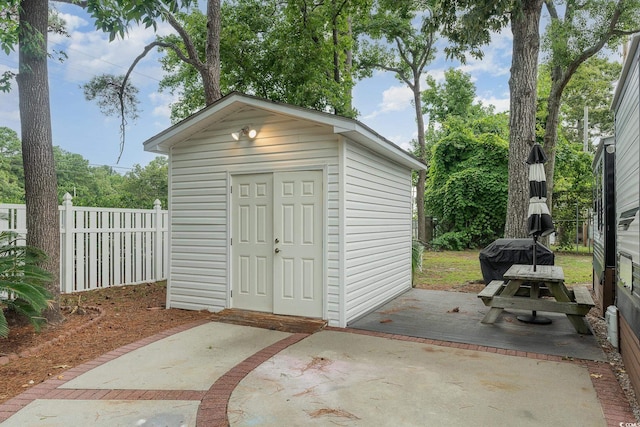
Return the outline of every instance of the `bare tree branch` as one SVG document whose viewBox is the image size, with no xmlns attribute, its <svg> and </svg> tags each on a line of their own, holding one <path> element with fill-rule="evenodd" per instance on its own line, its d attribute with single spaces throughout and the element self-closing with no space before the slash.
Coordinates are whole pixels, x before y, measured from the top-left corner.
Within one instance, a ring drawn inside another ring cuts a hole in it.
<svg viewBox="0 0 640 427">
<path fill-rule="evenodd" d="M 557 20 L 559 16 L 553 0 L 546 0 L 545 3 L 547 9 L 552 19 L 553 20 Z"/>
<path fill-rule="evenodd" d="M 125 112 L 125 104 L 124 93 L 128 79 L 136 66 L 154 47 L 165 47 L 174 50 L 178 56 L 180 56 L 183 61 L 187 62 L 188 58 L 184 57 L 184 55 L 176 45 L 164 42 L 156 41 L 146 46 L 141 54 L 136 57 L 128 69 L 118 90 L 118 98 L 120 106 L 120 114 L 121 118 L 120 129 L 120 151 L 116 163 L 118 163 L 123 153 L 126 137 L 126 126 L 127 122 Z"/>
<path fill-rule="evenodd" d="M 193 66 L 198 70 L 202 70 L 204 66 L 198 55 L 197 50 L 190 36 L 172 14 L 168 13 L 165 16 L 168 22 L 176 31 L 184 43 L 188 56 L 185 56 L 181 50 L 177 48 L 177 46 L 170 47 L 183 61 Z"/>
</svg>

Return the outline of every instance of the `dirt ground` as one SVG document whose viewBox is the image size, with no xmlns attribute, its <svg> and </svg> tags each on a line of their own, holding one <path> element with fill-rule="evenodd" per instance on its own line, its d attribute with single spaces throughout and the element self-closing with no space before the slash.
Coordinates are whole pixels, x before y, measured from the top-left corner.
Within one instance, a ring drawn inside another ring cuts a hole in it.
<svg viewBox="0 0 640 427">
<path fill-rule="evenodd" d="M 207 312 L 200 312 L 165 308 L 166 289 L 163 283 L 108 288 L 63 296 L 62 302 L 66 321 L 58 327 L 44 327 L 40 333 L 35 332 L 32 326 L 10 317 L 10 336 L 6 339 L 0 338 L 0 403 L 6 401 L 31 387 L 52 377 L 63 376 L 65 370 L 94 359 L 103 354 L 125 345 L 177 326 L 203 319 L 215 319 L 217 315 Z M 606 341 L 606 325 L 601 314 L 594 308 L 588 318 L 598 340 L 609 360 L 639 422 L 640 420 L 640 406 L 632 389 L 619 353 Z M 420 286 L 426 289 L 477 293 L 485 287 L 483 283 L 473 282 L 452 287 Z"/>
<path fill-rule="evenodd" d="M 144 284 L 132 286 L 115 287 L 62 296 L 66 321 L 58 327 L 45 327 L 37 334 L 31 325 L 9 317 L 10 331 L 8 339 L 0 339 L 0 403 L 12 398 L 34 385 L 53 377 L 60 376 L 65 370 L 94 359 L 103 354 L 130 343 L 180 325 L 213 317 L 212 313 L 172 309 L 165 310 L 166 287 L 162 284 Z"/>
</svg>

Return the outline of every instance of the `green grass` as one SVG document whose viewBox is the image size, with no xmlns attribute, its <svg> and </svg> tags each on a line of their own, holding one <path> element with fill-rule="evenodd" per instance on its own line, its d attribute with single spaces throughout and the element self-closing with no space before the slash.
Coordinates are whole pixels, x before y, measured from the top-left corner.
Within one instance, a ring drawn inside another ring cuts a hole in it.
<svg viewBox="0 0 640 427">
<path fill-rule="evenodd" d="M 423 270 L 417 274 L 416 283 L 417 287 L 436 287 L 440 288 L 461 286 L 466 283 L 483 283 L 479 260 L 479 250 L 469 250 L 465 251 L 425 251 L 423 255 Z M 575 253 L 555 251 L 555 264 L 563 267 L 566 285 L 583 284 L 590 284 L 592 280 L 592 255 L 587 253 Z"/>
<path fill-rule="evenodd" d="M 423 255 L 423 267 L 422 272 L 417 275 L 416 284 L 425 284 L 434 286 L 455 286 L 470 282 L 482 281 L 482 276 L 478 257 L 479 251 L 425 251 Z"/>
<path fill-rule="evenodd" d="M 581 244 L 577 246 L 575 244 L 568 248 L 562 250 L 555 246 L 552 245 L 548 247 L 555 253 L 561 252 L 564 253 L 577 253 L 585 255 L 588 254 L 592 254 L 593 250 L 593 246 L 585 246 Z"/>
<path fill-rule="evenodd" d="M 585 284 L 592 284 L 592 254 L 584 252 L 578 254 L 569 252 L 561 252 L 555 251 L 555 264 L 563 267 L 566 285 Z"/>
</svg>

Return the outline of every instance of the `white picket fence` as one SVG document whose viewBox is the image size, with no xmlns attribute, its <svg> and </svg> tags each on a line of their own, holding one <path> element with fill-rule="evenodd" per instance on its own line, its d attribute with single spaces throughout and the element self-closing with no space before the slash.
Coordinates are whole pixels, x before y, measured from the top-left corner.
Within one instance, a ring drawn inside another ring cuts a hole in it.
<svg viewBox="0 0 640 427">
<path fill-rule="evenodd" d="M 168 210 L 162 210 L 160 201 L 156 199 L 153 209 L 125 209 L 94 207 L 78 207 L 72 205 L 72 196 L 67 193 L 63 199 L 63 204 L 59 207 L 60 217 L 60 241 L 61 293 L 68 293 L 120 285 L 129 285 L 156 281 L 165 279 L 168 254 Z M 10 230 L 26 237 L 26 205 L 8 204 L 0 204 L 0 231 Z"/>
</svg>

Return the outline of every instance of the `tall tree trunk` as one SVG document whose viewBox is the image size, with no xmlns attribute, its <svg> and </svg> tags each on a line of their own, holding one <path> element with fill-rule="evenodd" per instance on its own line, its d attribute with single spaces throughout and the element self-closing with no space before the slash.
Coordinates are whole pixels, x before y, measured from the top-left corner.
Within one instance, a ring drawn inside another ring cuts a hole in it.
<svg viewBox="0 0 640 427">
<path fill-rule="evenodd" d="M 353 113 L 352 99 L 353 79 L 352 75 L 353 63 L 353 51 L 351 43 L 353 43 L 353 36 L 352 19 L 350 15 L 347 19 L 348 31 L 348 35 L 350 42 L 350 46 L 345 53 L 346 54 L 345 65 L 345 74 L 350 80 L 350 86 L 347 93 L 345 97 L 345 111 L 349 112 L 351 116 Z"/>
<path fill-rule="evenodd" d="M 558 124 L 560 109 L 560 101 L 565 84 L 560 89 L 558 80 L 554 72 L 552 76 L 552 81 L 551 92 L 548 98 L 548 115 L 545 122 L 544 149 L 548 159 L 545 165 L 545 174 L 547 186 L 547 204 L 552 214 L 552 205 L 555 165 L 555 160 L 558 132 Z"/>
<path fill-rule="evenodd" d="M 341 50 L 341 42 L 346 38 L 351 42 L 353 37 L 352 28 L 351 17 L 347 16 L 346 20 L 347 28 L 346 34 L 340 34 L 340 16 L 342 7 L 338 8 L 334 0 L 332 7 L 333 12 L 332 25 L 333 68 L 333 79 L 339 92 L 340 98 L 334 102 L 334 114 L 353 117 L 352 104 L 352 69 L 353 53 L 351 47 L 347 49 Z M 340 57 L 344 54 L 344 60 Z"/>
<path fill-rule="evenodd" d="M 529 195 L 528 176 L 528 168 L 525 162 L 531 146 L 535 141 L 536 107 L 537 90 L 537 65 L 540 39 L 539 30 L 539 24 L 543 0 L 522 0 L 522 10 L 513 11 L 511 19 L 511 26 L 513 37 L 513 43 L 511 76 L 509 81 L 510 93 L 510 135 L 509 158 L 509 178 L 507 215 L 504 234 L 506 238 L 522 238 L 527 236 L 527 219 Z"/>
<path fill-rule="evenodd" d="M 334 13 L 332 21 L 332 37 L 333 59 L 333 79 L 336 84 L 336 87 L 339 87 L 341 82 L 340 63 L 339 41 L 338 20 L 338 15 Z M 343 106 L 338 106 L 337 103 L 334 106 L 334 114 L 344 115 L 345 111 L 341 111 Z M 335 1 L 334 6 L 335 8 Z"/>
<path fill-rule="evenodd" d="M 420 73 L 414 72 L 414 83 L 411 88 L 413 92 L 418 134 L 417 139 L 418 139 L 419 155 L 420 160 L 425 161 L 426 154 L 424 121 L 422 109 L 422 105 L 420 81 Z M 417 207 L 418 239 L 420 242 L 427 243 L 426 238 L 426 225 L 424 200 L 426 183 L 426 170 L 420 170 L 418 173 L 418 180 L 416 186 L 416 203 Z"/>
<path fill-rule="evenodd" d="M 220 85 L 220 53 L 221 21 L 221 9 L 220 0 L 209 0 L 207 3 L 207 30 L 206 61 L 205 70 L 201 73 L 203 80 L 206 105 L 210 105 L 222 97 Z"/>
<path fill-rule="evenodd" d="M 48 2 L 40 0 L 21 1 L 20 8 L 19 62 L 19 72 L 17 78 L 19 94 L 23 163 L 24 167 L 27 229 L 27 244 L 40 249 L 48 255 L 48 260 L 41 266 L 53 275 L 53 280 L 47 287 L 54 296 L 54 305 L 43 314 L 50 323 L 58 323 L 63 319 L 59 309 L 60 279 L 60 227 L 57 194 L 57 184 L 53 151 L 49 98 L 47 57 Z"/>
</svg>

